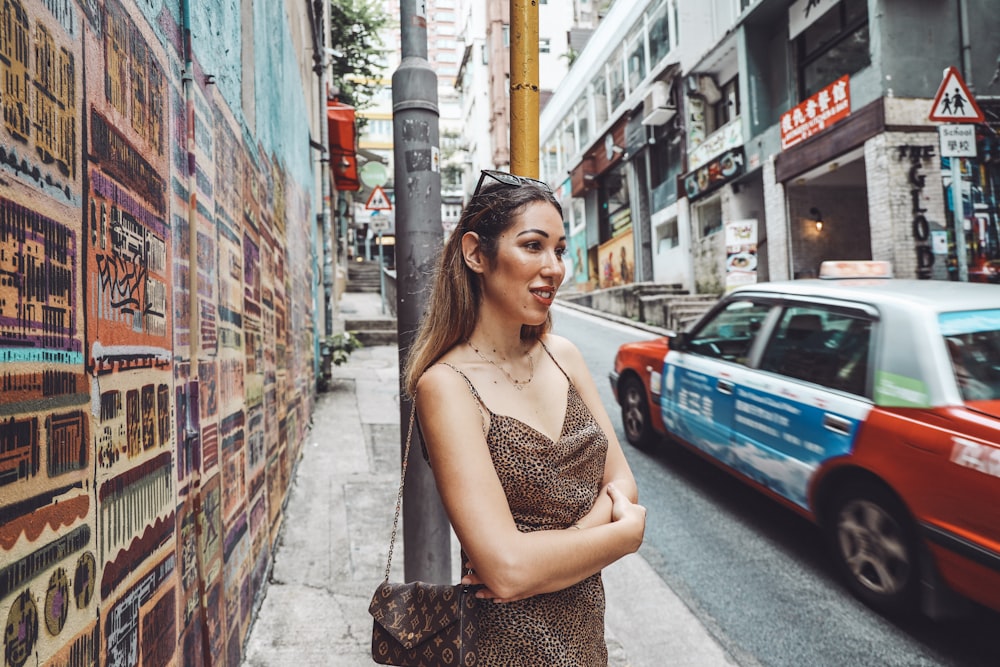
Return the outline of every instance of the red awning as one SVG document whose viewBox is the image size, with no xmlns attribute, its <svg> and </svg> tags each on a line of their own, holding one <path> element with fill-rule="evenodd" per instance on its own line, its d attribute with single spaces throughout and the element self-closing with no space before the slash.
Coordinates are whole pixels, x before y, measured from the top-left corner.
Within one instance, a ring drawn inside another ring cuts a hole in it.
<svg viewBox="0 0 1000 667">
<path fill-rule="evenodd" d="M 336 190 L 347 191 L 355 191 L 360 190 L 361 186 L 358 176 L 356 153 L 356 142 L 355 109 L 348 105 L 335 101 L 329 101 L 327 107 L 329 152 L 331 176 Z"/>
</svg>

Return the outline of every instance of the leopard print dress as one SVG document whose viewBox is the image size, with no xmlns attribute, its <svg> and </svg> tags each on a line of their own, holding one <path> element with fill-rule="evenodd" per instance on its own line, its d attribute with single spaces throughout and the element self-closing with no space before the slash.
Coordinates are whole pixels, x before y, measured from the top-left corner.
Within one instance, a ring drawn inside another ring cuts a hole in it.
<svg viewBox="0 0 1000 667">
<path fill-rule="evenodd" d="M 452 367 L 465 379 L 474 397 L 489 415 L 487 444 L 518 529 L 523 532 L 568 528 L 587 513 L 595 501 L 602 482 L 608 444 L 607 438 L 570 380 L 566 412 L 562 432 L 557 441 L 553 441 L 522 421 L 490 411 L 467 376 Z M 598 573 L 568 588 L 515 602 L 498 604 L 480 600 L 481 618 L 479 648 L 481 664 L 490 667 L 606 667 L 608 658 L 604 634 L 605 595 L 601 575 Z"/>
</svg>

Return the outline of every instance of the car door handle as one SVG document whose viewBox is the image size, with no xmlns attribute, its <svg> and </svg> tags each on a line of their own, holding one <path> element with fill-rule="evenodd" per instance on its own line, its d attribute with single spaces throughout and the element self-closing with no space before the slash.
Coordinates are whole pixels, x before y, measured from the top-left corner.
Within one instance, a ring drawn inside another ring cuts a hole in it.
<svg viewBox="0 0 1000 667">
<path fill-rule="evenodd" d="M 825 414 L 823 418 L 823 424 L 824 428 L 845 436 L 850 434 L 851 423 L 848 420 L 838 416 L 829 414 Z"/>
<path fill-rule="evenodd" d="M 729 395 L 733 394 L 734 383 L 723 379 L 719 379 L 717 383 L 717 390 L 722 393 Z"/>
</svg>

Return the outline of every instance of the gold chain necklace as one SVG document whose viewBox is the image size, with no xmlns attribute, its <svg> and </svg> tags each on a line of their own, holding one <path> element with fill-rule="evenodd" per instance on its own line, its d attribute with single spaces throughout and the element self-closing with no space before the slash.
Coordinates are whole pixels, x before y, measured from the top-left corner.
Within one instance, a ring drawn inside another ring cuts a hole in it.
<svg viewBox="0 0 1000 667">
<path fill-rule="evenodd" d="M 526 380 L 519 380 L 515 378 L 506 370 L 498 364 L 486 356 L 477 348 L 471 342 L 471 340 L 467 340 L 468 345 L 482 360 L 490 364 L 502 372 L 509 382 L 513 385 L 516 390 L 521 391 L 525 385 L 529 384 L 533 380 L 534 370 L 533 356 L 529 353 L 527 355 L 530 369 L 529 376 Z"/>
</svg>

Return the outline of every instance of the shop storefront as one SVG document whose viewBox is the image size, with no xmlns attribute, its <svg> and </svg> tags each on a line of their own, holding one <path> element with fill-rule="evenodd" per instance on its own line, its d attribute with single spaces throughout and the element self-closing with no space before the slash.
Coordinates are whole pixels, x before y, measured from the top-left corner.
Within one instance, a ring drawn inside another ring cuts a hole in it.
<svg viewBox="0 0 1000 667">
<path fill-rule="evenodd" d="M 588 288 L 605 288 L 629 284 L 635 281 L 635 248 L 633 228 L 632 197 L 629 186 L 629 165 L 624 159 L 627 118 L 623 118 L 605 133 L 584 155 L 580 163 L 570 174 L 573 198 L 584 197 L 596 205 L 595 234 L 585 235 Z M 570 242 L 570 253 L 578 252 L 579 240 L 574 234 Z"/>
</svg>

